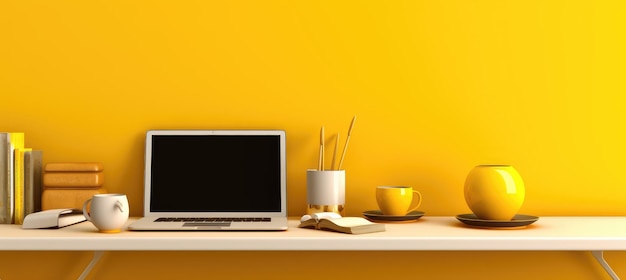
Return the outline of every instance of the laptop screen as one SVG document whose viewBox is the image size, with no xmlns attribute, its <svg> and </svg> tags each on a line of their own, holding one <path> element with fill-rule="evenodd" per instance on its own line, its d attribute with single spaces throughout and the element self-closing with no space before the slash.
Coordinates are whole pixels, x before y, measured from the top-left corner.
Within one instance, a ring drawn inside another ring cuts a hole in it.
<svg viewBox="0 0 626 280">
<path fill-rule="evenodd" d="M 150 182 L 150 212 L 281 212 L 281 185 L 282 179 L 281 168 L 281 140 L 279 135 L 205 135 L 201 134 L 187 135 L 163 135 L 153 134 L 151 140 L 149 164 L 151 168 L 149 176 Z"/>
</svg>

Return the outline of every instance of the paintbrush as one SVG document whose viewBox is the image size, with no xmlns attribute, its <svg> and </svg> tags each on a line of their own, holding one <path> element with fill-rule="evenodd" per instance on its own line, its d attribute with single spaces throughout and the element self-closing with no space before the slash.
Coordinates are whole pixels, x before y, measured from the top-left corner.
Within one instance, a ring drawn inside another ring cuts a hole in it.
<svg viewBox="0 0 626 280">
<path fill-rule="evenodd" d="M 320 132 L 320 149 L 319 154 L 318 169 L 319 171 L 323 171 L 324 167 L 324 126 L 322 126 Z"/>
<path fill-rule="evenodd" d="M 331 170 L 336 170 L 335 167 L 336 158 L 337 154 L 339 139 L 340 139 L 340 135 L 338 132 L 335 141 L 335 145 L 333 155 L 331 166 Z"/>
<path fill-rule="evenodd" d="M 355 115 L 352 120 L 349 128 L 347 137 L 343 151 L 341 157 L 337 170 L 341 170 L 341 169 L 345 156 L 348 146 L 352 130 L 353 130 L 354 124 L 356 119 L 356 115 Z"/>
</svg>

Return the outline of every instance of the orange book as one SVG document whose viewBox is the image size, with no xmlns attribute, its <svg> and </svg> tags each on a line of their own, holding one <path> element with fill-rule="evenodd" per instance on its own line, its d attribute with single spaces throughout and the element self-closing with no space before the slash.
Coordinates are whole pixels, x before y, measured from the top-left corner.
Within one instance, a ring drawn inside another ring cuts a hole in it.
<svg viewBox="0 0 626 280">
<path fill-rule="evenodd" d="M 100 171 L 101 172 L 45 172 L 43 179 L 43 183 L 46 188 L 98 188 L 104 185 L 104 173 Z"/>
<path fill-rule="evenodd" d="M 46 164 L 44 172 L 98 172 L 103 171 L 103 164 L 95 162 L 66 162 L 64 163 L 50 163 Z"/>
<path fill-rule="evenodd" d="M 42 210 L 59 209 L 63 208 L 82 209 L 84 202 L 96 194 L 107 193 L 106 189 L 102 188 L 97 189 L 48 189 L 44 190 L 42 197 Z"/>
</svg>

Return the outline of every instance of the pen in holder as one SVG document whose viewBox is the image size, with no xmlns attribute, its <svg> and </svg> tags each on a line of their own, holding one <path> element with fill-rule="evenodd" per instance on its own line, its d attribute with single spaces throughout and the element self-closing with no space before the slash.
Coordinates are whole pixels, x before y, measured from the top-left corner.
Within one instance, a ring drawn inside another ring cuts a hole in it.
<svg viewBox="0 0 626 280">
<path fill-rule="evenodd" d="M 314 169 L 309 169 L 307 172 L 307 213 L 309 215 L 321 212 L 333 212 L 344 216 L 345 194 L 345 170 L 328 170 L 322 171 Z"/>
</svg>

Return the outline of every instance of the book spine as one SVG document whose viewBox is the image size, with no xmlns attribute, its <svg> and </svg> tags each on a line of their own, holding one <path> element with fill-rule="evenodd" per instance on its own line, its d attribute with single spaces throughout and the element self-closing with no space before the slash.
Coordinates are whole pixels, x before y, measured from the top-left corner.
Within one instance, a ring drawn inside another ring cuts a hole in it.
<svg viewBox="0 0 626 280">
<path fill-rule="evenodd" d="M 15 197 L 14 203 L 15 207 L 14 212 L 14 224 L 22 224 L 23 222 L 25 210 L 24 208 L 25 202 L 25 188 L 24 184 L 25 174 L 24 170 L 25 166 L 24 158 L 26 150 L 27 151 L 31 149 L 17 147 L 15 150 L 15 158 L 14 165 L 15 187 L 14 191 Z"/>
<path fill-rule="evenodd" d="M 10 160 L 11 158 L 9 154 L 10 148 L 10 144 L 9 133 L 3 132 L 0 135 L 0 224 L 10 224 L 12 220 L 12 216 L 11 213 L 12 209 L 12 205 L 10 201 L 12 199 L 11 192 L 11 172 L 9 166 Z"/>
<path fill-rule="evenodd" d="M 33 212 L 37 212 L 42 211 L 42 206 L 43 184 L 43 151 L 39 150 L 33 150 L 31 154 L 33 165 Z"/>
<path fill-rule="evenodd" d="M 41 211 L 41 197 L 42 193 L 41 178 L 36 178 L 41 176 L 41 151 L 34 151 L 30 149 L 26 149 L 24 153 L 24 176 L 23 217 L 26 217 L 28 214 Z"/>
<path fill-rule="evenodd" d="M 9 218 L 8 223 L 14 223 L 15 213 L 15 187 L 16 183 L 15 170 L 15 150 L 24 148 L 24 133 L 20 132 L 10 132 L 9 135 L 9 148 L 8 152 L 10 157 L 8 165 L 10 170 L 9 171 L 10 182 L 9 193 L 9 199 L 8 199 L 10 206 L 8 207 L 10 220 Z"/>
<path fill-rule="evenodd" d="M 33 208 L 34 204 L 33 200 L 34 196 L 33 197 L 34 179 L 33 160 L 32 156 L 33 150 L 25 150 L 24 153 L 24 196 L 23 200 L 24 202 L 23 213 L 24 218 L 27 214 L 33 213 Z"/>
</svg>

